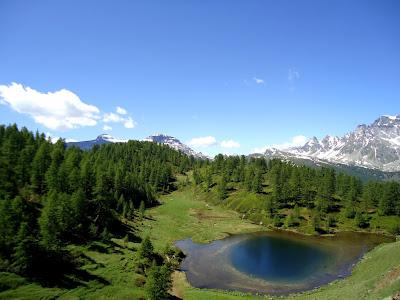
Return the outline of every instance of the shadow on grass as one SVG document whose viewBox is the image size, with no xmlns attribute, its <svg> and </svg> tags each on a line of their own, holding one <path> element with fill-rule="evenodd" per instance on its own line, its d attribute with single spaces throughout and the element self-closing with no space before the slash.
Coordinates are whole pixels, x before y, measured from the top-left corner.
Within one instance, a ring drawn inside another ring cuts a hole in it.
<svg viewBox="0 0 400 300">
<path fill-rule="evenodd" d="M 80 286 L 86 286 L 89 281 L 96 281 L 103 285 L 108 285 L 111 283 L 99 276 L 92 274 L 85 270 L 80 269 L 83 264 L 88 261 L 90 262 L 85 255 L 73 256 L 67 251 L 63 250 L 58 251 L 50 251 L 39 253 L 36 257 L 35 266 L 29 273 L 30 280 L 37 282 L 45 287 L 57 287 L 70 289 Z"/>
<path fill-rule="evenodd" d="M 112 234 L 112 237 L 116 238 L 121 239 L 125 238 L 127 235 L 130 242 L 139 243 L 141 242 L 141 238 L 135 233 L 139 230 L 132 224 L 123 222 L 117 218 L 114 218 L 109 224 L 109 229 Z M 106 243 L 117 247 L 121 247 L 110 240 L 107 241 L 104 242 Z M 147 219 L 152 220 L 154 220 L 147 217 L 145 217 Z M 136 217 L 135 215 L 135 218 L 139 218 L 138 216 Z"/>
</svg>

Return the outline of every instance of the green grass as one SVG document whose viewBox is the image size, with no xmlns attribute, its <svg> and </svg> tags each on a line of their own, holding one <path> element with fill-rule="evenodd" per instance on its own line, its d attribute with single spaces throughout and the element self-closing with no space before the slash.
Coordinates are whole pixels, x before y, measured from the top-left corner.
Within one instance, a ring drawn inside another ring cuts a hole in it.
<svg viewBox="0 0 400 300">
<path fill-rule="evenodd" d="M 192 238 L 194 242 L 206 243 L 216 239 L 220 239 L 230 234 L 257 231 L 261 228 L 247 220 L 242 220 L 237 212 L 213 205 L 204 201 L 204 194 L 192 189 L 184 189 L 162 197 L 163 205 L 150 209 L 147 213 L 147 219 L 143 221 L 142 236 L 149 235 L 154 243 L 156 249 L 162 250 L 167 244 L 171 245 L 176 241 L 181 239 Z"/>
<path fill-rule="evenodd" d="M 146 218 L 142 221 L 131 225 L 136 227 L 140 236 L 150 236 L 157 251 L 162 251 L 168 243 L 170 245 L 179 239 L 191 238 L 197 242 L 207 242 L 225 237 L 229 234 L 262 230 L 266 227 L 256 225 L 247 219 L 242 220 L 243 213 L 236 212 L 221 205 L 213 205 L 218 202 L 215 193 L 205 193 L 195 188 L 187 187 L 161 197 L 162 205 L 146 211 Z M 114 245 L 105 245 L 97 242 L 97 247 L 81 246 L 70 246 L 71 250 L 78 253 L 87 256 L 86 262 L 82 269 L 109 282 L 105 285 L 98 280 L 87 280 L 75 289 L 67 289 L 59 287 L 43 287 L 36 283 L 30 283 L 19 276 L 7 273 L 0 273 L 1 290 L 0 299 L 139 299 L 144 297 L 143 287 L 137 286 L 134 282 L 142 276 L 135 273 L 135 250 L 140 244 L 129 242 L 126 246 L 122 240 L 113 239 Z M 383 299 L 400 290 L 400 242 L 381 245 L 366 255 L 364 259 L 356 266 L 352 275 L 345 279 L 337 281 L 314 291 L 288 297 L 288 299 Z M 263 299 L 272 297 L 260 297 L 238 293 L 199 289 L 190 286 L 183 273 L 176 271 L 173 275 L 174 281 L 173 293 L 185 299 Z M 247 195 L 239 191 L 231 194 L 231 207 L 236 209 L 241 206 L 253 205 L 252 201 L 263 201 L 256 195 Z M 395 221 L 389 218 L 384 220 L 388 224 Z M 301 211 L 305 215 L 308 211 Z"/>
<path fill-rule="evenodd" d="M 269 227 L 273 227 L 273 218 L 269 218 L 265 209 L 268 196 L 272 191 L 268 184 L 264 183 L 263 193 L 256 194 L 252 192 L 248 192 L 241 184 L 231 183 L 227 186 L 230 190 L 226 199 L 221 202 L 218 198 L 217 186 L 215 186 L 206 192 L 200 188 L 196 188 L 196 194 L 204 200 L 217 206 L 221 206 L 239 212 L 241 216 L 257 224 L 262 224 Z M 321 220 L 321 226 L 326 232 L 351 231 L 359 231 L 375 233 L 392 234 L 400 227 L 400 218 L 397 216 L 380 216 L 375 210 L 365 215 L 369 220 L 369 227 L 361 229 L 357 226 L 354 219 L 347 218 L 343 210 L 338 212 L 330 212 L 328 215 L 333 216 L 336 220 L 336 225 L 333 227 L 328 227 L 326 224 L 327 215 Z M 287 208 L 279 209 L 275 212 L 282 217 L 283 229 L 294 231 L 305 234 L 316 234 L 311 222 L 313 210 L 305 207 L 300 207 L 300 222 L 299 226 L 291 227 L 286 226 L 286 218 L 293 210 Z"/>
<path fill-rule="evenodd" d="M 50 288 L 43 287 L 36 283 L 20 285 L 0 293 L 0 299 L 53 299 L 55 298 L 64 299 L 137 299 L 145 294 L 143 289 L 135 286 L 135 278 L 140 276 L 134 272 L 135 268 L 135 251 L 133 251 L 135 244 L 129 243 L 126 247 L 121 240 L 114 240 L 115 245 L 109 246 L 101 243 L 97 243 L 97 249 L 105 249 L 100 251 L 91 251 L 88 247 L 70 246 L 71 251 L 80 252 L 89 258 L 82 269 L 97 277 L 110 283 L 111 284 L 105 284 L 100 281 L 95 279 L 84 282 L 78 287 L 73 289 L 59 288 L 54 287 Z M 4 276 L 11 276 L 7 273 L 0 273 L 0 282 L 3 282 Z M 19 280 L 22 278 L 14 275 L 14 280 Z"/>
<path fill-rule="evenodd" d="M 202 242 L 224 237 L 228 231 L 230 233 L 259 230 L 264 228 L 241 220 L 242 214 L 237 214 L 218 206 L 211 205 L 207 207 L 204 200 L 215 204 L 215 196 L 203 193 L 198 190 L 185 190 L 176 192 L 164 198 L 165 204 L 150 211 L 156 221 L 144 223 L 153 226 L 146 231 L 154 239 L 162 241 L 171 241 L 191 237 L 196 241 Z M 381 245 L 366 255 L 364 259 L 356 266 L 352 275 L 345 279 L 337 281 L 314 291 L 288 297 L 288 299 L 382 299 L 391 295 L 400 290 L 400 242 Z M 174 274 L 174 282 L 175 288 L 184 299 L 251 299 L 264 298 L 251 295 L 193 288 L 188 284 L 183 273 Z M 254 200 L 251 195 L 241 202 Z M 207 213 L 208 218 L 203 218 L 203 213 Z"/>
</svg>

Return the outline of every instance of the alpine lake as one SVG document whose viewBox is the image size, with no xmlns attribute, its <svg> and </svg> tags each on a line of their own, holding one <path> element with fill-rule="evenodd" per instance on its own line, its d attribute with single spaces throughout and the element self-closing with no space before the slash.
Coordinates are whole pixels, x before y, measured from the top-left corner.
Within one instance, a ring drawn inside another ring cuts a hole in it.
<svg viewBox="0 0 400 300">
<path fill-rule="evenodd" d="M 186 256 L 181 266 L 181 270 L 185 272 L 188 280 L 192 286 L 199 288 L 221 289 L 255 294 L 286 295 L 313 289 L 333 281 L 350 275 L 353 267 L 363 256 L 367 252 L 379 244 L 395 241 L 393 238 L 376 234 L 349 232 L 338 233 L 333 236 L 308 236 L 285 231 L 267 231 L 254 233 L 233 235 L 223 239 L 214 241 L 208 244 L 198 244 L 189 239 L 176 242 L 176 246 L 180 248 Z"/>
</svg>

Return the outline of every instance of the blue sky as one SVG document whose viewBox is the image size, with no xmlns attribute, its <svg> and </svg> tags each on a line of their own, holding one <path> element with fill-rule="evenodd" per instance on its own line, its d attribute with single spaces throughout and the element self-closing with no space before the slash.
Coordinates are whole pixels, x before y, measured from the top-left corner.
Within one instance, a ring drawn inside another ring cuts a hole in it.
<svg viewBox="0 0 400 300">
<path fill-rule="evenodd" d="M 118 138 L 143 138 L 155 132 L 170 134 L 206 153 L 247 153 L 267 145 L 290 144 L 295 136 L 322 137 L 327 134 L 342 135 L 361 123 L 370 123 L 381 114 L 400 114 L 400 1 L 367 1 L 164 1 L 36 1 L 2 0 L 0 4 L 0 123 L 14 123 L 57 136 L 79 140 L 92 138 L 105 131 Z M 124 108 L 127 114 L 117 114 L 116 107 Z M 295 141 L 299 144 L 304 139 L 297 137 Z"/>
</svg>

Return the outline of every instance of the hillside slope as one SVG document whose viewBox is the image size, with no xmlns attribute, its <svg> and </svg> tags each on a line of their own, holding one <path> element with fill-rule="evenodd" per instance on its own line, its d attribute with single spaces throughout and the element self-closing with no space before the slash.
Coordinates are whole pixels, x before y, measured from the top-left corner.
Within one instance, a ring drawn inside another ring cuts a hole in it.
<svg viewBox="0 0 400 300">
<path fill-rule="evenodd" d="M 130 224 L 135 227 L 139 226 L 144 229 L 139 232 L 141 236 L 150 235 L 157 251 L 174 241 L 191 237 L 198 242 L 205 242 L 221 238 L 229 234 L 264 230 L 265 228 L 241 219 L 240 215 L 228 209 L 206 203 L 204 196 L 191 187 L 181 187 L 179 190 L 160 198 L 162 205 L 149 210 L 143 224 Z M 105 285 L 91 280 L 85 285 L 74 288 L 46 288 L 34 283 L 21 282 L 20 279 L 0 274 L 0 280 L 4 285 L 6 281 L 15 288 L 0 293 L 0 299 L 38 299 L 44 297 L 66 299 L 144 299 L 144 288 L 134 284 L 140 276 L 134 272 L 136 250 L 139 245 L 136 241 L 132 241 L 125 245 L 122 239 L 113 239 L 113 244 L 108 246 L 99 244 L 97 249 L 76 248 L 76 251 L 82 251 L 91 260 L 82 267 L 94 275 L 100 276 L 110 283 Z M 380 246 L 368 253 L 354 270 L 352 275 L 346 279 L 340 280 L 316 290 L 304 294 L 285 297 L 271 297 L 270 299 L 380 299 L 391 296 L 400 289 L 400 242 Z M 201 300 L 216 299 L 237 300 L 246 299 L 265 299 L 265 297 L 260 297 L 238 293 L 192 288 L 185 279 L 184 273 L 176 272 L 173 276 L 174 280 L 173 293 L 180 298 Z"/>
</svg>

